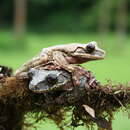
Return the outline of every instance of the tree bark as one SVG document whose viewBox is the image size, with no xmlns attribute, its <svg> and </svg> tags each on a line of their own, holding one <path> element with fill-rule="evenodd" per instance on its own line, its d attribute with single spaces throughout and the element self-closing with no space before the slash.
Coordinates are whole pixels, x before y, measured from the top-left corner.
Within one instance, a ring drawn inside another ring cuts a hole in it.
<svg viewBox="0 0 130 130">
<path fill-rule="evenodd" d="M 117 10 L 117 16 L 116 29 L 117 33 L 119 36 L 120 37 L 121 36 L 122 37 L 126 35 L 127 27 L 127 14 L 128 16 L 127 11 L 127 1 L 125 0 L 120 0 L 118 1 Z"/>
<path fill-rule="evenodd" d="M 29 77 L 25 75 L 13 76 L 6 76 L 0 79 L 0 127 L 6 130 L 10 129 L 11 130 L 20 130 L 24 125 L 24 115 L 29 112 L 36 113 L 35 117 L 36 121 L 48 119 L 52 119 L 60 129 L 64 129 L 64 123 L 66 118 L 68 119 L 66 112 L 71 112 L 71 126 L 76 127 L 80 125 L 79 123 L 81 122 L 87 126 L 91 126 L 95 122 L 100 128 L 104 128 L 108 130 L 111 130 L 111 123 L 112 117 L 114 112 L 120 108 L 125 107 L 130 103 L 130 87 L 125 86 L 120 84 L 121 85 L 112 85 L 112 82 L 102 86 L 95 78 L 91 72 L 84 70 L 84 68 L 77 66 L 75 69 L 73 80 L 70 73 L 67 74 L 71 76 L 64 76 L 67 78 L 71 78 L 67 81 L 71 82 L 72 89 L 68 89 L 67 84 L 63 85 L 61 90 L 54 91 L 56 90 L 40 93 L 36 93 L 30 90 L 29 89 L 30 80 L 32 80 L 31 76 L 37 79 L 38 75 L 35 77 L 31 74 Z M 64 74 L 64 70 L 62 70 L 62 75 Z M 40 71 L 42 68 L 37 69 Z M 46 79 L 44 76 L 43 81 Z M 57 79 L 60 75 L 57 75 Z M 57 86 L 57 83 L 53 84 Z M 96 114 L 93 116 L 93 112 Z M 31 127 L 33 125 L 33 124 L 29 126 Z M 51 71 L 49 72 L 54 74 Z M 60 80 L 63 82 L 65 81 Z M 49 69 L 52 70 L 54 69 Z M 60 72 L 61 74 L 61 69 Z"/>
<path fill-rule="evenodd" d="M 27 1 L 25 0 L 14 0 L 14 31 L 16 38 L 23 37 L 24 34 L 26 29 L 26 12 L 27 6 L 26 8 L 27 4 Z"/>
<path fill-rule="evenodd" d="M 105 33 L 109 32 L 110 19 L 110 15 L 113 1 L 111 0 L 105 0 L 101 1 L 101 2 L 99 6 L 99 21 L 98 19 L 99 24 L 98 28 L 100 29 L 98 29 L 101 34 L 107 34 Z"/>
</svg>

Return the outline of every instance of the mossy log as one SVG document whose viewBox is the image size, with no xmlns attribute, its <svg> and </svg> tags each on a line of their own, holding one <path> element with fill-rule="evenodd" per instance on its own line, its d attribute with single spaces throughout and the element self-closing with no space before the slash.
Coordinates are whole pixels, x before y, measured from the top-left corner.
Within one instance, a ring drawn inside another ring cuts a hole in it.
<svg viewBox="0 0 130 130">
<path fill-rule="evenodd" d="M 54 121 L 58 127 L 62 130 L 68 126 L 74 127 L 78 127 L 80 125 L 84 125 L 87 127 L 91 127 L 95 124 L 97 124 L 99 128 L 111 130 L 111 122 L 113 118 L 113 113 L 121 108 L 126 107 L 124 108 L 129 108 L 130 98 L 130 87 L 126 85 L 119 84 L 113 86 L 111 82 L 105 85 L 101 85 L 95 78 L 92 73 L 79 66 L 75 68 L 74 77 L 71 84 L 73 89 L 69 91 L 63 90 L 53 91 L 42 93 L 36 93 L 30 90 L 29 89 L 30 77 L 27 75 L 15 76 L 11 76 L 5 75 L 1 76 L 0 83 L 1 84 L 0 89 L 0 130 L 19 130 L 28 125 L 24 122 L 25 116 L 28 112 L 37 113 L 35 118 L 36 122 L 40 120 L 46 119 L 50 119 Z M 82 78 L 86 78 L 86 81 L 83 85 Z M 67 116 L 67 112 L 71 112 L 70 118 Z M 66 119 L 70 119 L 68 123 Z M 52 66 L 50 70 L 54 69 Z M 75 76 L 77 80 L 75 82 Z M 64 70 L 62 70 L 64 74 Z M 70 73 L 67 74 L 71 75 Z"/>
</svg>

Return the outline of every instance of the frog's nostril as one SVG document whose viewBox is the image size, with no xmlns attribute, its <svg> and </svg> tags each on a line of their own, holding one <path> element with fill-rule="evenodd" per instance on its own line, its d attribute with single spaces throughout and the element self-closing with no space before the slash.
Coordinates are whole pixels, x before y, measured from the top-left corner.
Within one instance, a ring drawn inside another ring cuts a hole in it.
<svg viewBox="0 0 130 130">
<path fill-rule="evenodd" d="M 45 80 L 48 82 L 46 83 L 53 85 L 57 83 L 58 79 L 57 75 L 55 74 L 48 74 Z"/>
</svg>

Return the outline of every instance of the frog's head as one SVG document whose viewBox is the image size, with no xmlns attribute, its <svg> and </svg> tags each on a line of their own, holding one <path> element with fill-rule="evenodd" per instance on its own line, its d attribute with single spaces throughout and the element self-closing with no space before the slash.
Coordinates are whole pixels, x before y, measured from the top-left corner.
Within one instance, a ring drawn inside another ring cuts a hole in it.
<svg viewBox="0 0 130 130">
<path fill-rule="evenodd" d="M 77 44 L 74 49 L 72 53 L 71 51 L 71 57 L 68 57 L 68 60 L 71 64 L 71 62 L 74 63 L 74 62 L 77 63 L 82 63 L 94 60 L 97 60 L 104 59 L 105 55 L 105 51 L 98 47 L 97 43 L 94 41 L 91 42 L 87 44 Z"/>
<path fill-rule="evenodd" d="M 30 69 L 29 73 L 28 73 L 31 80 L 30 79 L 29 88 L 30 90 L 37 93 L 50 92 L 50 91 L 59 89 L 66 84 L 69 80 L 68 79 L 70 78 L 67 78 L 66 77 L 65 75 L 62 75 L 62 72 L 57 70 L 43 70 L 37 69 L 31 68 L 33 69 Z M 68 75 L 67 73 L 67 77 L 69 76 Z"/>
</svg>

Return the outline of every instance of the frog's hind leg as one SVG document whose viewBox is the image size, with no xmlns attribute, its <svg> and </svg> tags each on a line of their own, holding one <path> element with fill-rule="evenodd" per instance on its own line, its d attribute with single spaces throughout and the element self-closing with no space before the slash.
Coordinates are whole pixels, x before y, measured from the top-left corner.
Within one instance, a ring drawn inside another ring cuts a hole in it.
<svg viewBox="0 0 130 130">
<path fill-rule="evenodd" d="M 55 51 L 54 53 L 53 51 L 53 56 L 54 64 L 56 64 L 67 71 L 71 73 L 75 70 L 74 69 L 73 65 L 69 64 L 66 59 L 63 52 Z"/>
<path fill-rule="evenodd" d="M 24 64 L 18 69 L 16 71 L 14 75 L 18 75 L 22 73 L 22 72 L 26 72 L 31 68 L 33 68 L 41 64 L 43 64 L 48 61 L 48 59 L 46 55 L 42 56 L 44 57 L 36 57 Z"/>
</svg>

